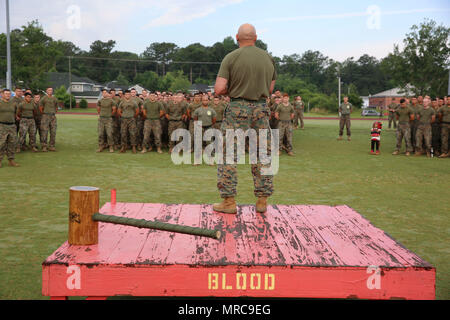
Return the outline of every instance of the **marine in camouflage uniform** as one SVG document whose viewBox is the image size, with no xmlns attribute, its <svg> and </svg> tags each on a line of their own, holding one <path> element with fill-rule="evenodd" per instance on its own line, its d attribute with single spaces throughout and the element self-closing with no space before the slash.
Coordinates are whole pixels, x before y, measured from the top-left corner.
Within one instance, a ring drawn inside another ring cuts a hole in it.
<svg viewBox="0 0 450 320">
<path fill-rule="evenodd" d="M 143 104 L 143 100 L 136 95 L 136 91 L 135 89 L 131 89 L 131 99 L 137 104 L 139 109 L 139 113 L 137 117 L 135 118 L 136 124 L 136 138 L 137 148 L 138 150 L 142 150 L 143 135 L 144 122 L 144 118 L 143 120 L 142 115 L 141 109 Z"/>
<path fill-rule="evenodd" d="M 435 121 L 431 124 L 432 130 L 432 147 L 434 156 L 438 157 L 441 153 L 441 125 L 440 120 L 438 116 L 438 111 L 439 109 L 437 100 L 433 100 L 432 103 L 432 107 L 435 111 L 436 117 L 435 116 Z"/>
<path fill-rule="evenodd" d="M 399 154 L 401 147 L 403 138 L 405 140 L 406 148 L 406 155 L 409 156 L 413 149 L 411 143 L 411 138 L 410 123 L 414 118 L 414 112 L 406 103 L 405 99 L 401 99 L 400 104 L 396 111 L 396 118 L 398 121 L 396 136 L 396 149 L 393 153 L 393 155 Z"/>
<path fill-rule="evenodd" d="M 213 108 L 215 110 L 216 114 L 216 121 L 213 125 L 212 128 L 216 129 L 221 130 L 221 127 L 224 115 L 224 110 L 225 112 L 226 107 L 224 102 L 220 101 L 220 99 L 217 95 L 216 98 L 215 96 L 212 105 L 211 103 L 211 108 Z"/>
<path fill-rule="evenodd" d="M 287 151 L 288 155 L 293 156 L 292 136 L 293 130 L 292 124 L 292 120 L 295 116 L 295 110 L 293 106 L 289 102 L 289 96 L 285 95 L 283 98 L 283 102 L 277 106 L 277 108 L 275 111 L 275 116 L 279 121 L 278 125 L 279 133 L 279 144 L 280 148 L 279 153 L 280 155 L 283 148 Z"/>
<path fill-rule="evenodd" d="M 36 147 L 36 126 L 34 117 L 37 112 L 34 102 L 32 100 L 32 95 L 26 92 L 24 101 L 20 103 L 17 109 L 17 116 L 20 120 L 19 129 L 19 138 L 16 150 L 17 153 L 21 152 L 21 148 L 25 143 L 27 133 L 28 133 L 30 146 L 31 146 L 33 151 L 36 152 L 38 151 Z"/>
<path fill-rule="evenodd" d="M 438 111 L 439 118 L 441 122 L 441 149 L 442 153 L 439 158 L 445 158 L 450 156 L 449 151 L 449 146 L 450 124 L 450 99 L 448 96 L 447 100 L 447 104 L 442 106 Z"/>
<path fill-rule="evenodd" d="M 418 116 L 419 111 L 423 108 L 423 105 L 419 104 L 417 98 L 413 97 L 411 100 L 411 103 L 409 107 L 414 111 L 414 119 L 410 124 L 411 144 L 412 144 L 413 152 L 416 152 L 416 145 L 417 147 L 416 138 L 417 130 L 419 125 Z"/>
<path fill-rule="evenodd" d="M 171 153 L 175 143 L 171 138 L 172 134 L 175 130 L 184 128 L 183 120 L 187 118 L 186 112 L 187 114 L 186 105 L 182 104 L 179 96 L 176 96 L 172 103 L 169 103 L 166 109 L 166 119 L 169 121 L 168 125 L 169 147 L 169 153 Z"/>
<path fill-rule="evenodd" d="M 121 141 L 122 145 L 120 153 L 125 153 L 127 149 L 127 138 L 129 133 L 130 138 L 130 142 L 133 152 L 136 153 L 137 136 L 136 119 L 139 113 L 139 108 L 135 101 L 131 99 L 131 95 L 128 89 L 125 93 L 124 98 L 120 103 L 118 110 L 121 117 Z"/>
<path fill-rule="evenodd" d="M 273 58 L 265 51 L 255 46 L 256 36 L 256 31 L 253 26 L 246 24 L 240 27 L 237 36 L 240 48 L 228 54 L 221 63 L 215 87 L 215 92 L 220 95 L 228 94 L 231 98 L 230 106 L 226 109 L 222 126 L 222 133 L 226 137 L 226 130 L 233 130 L 241 129 L 245 132 L 249 129 L 255 129 L 259 137 L 260 129 L 266 129 L 268 134 L 267 145 L 267 155 L 271 156 L 271 132 L 269 124 L 270 110 L 266 103 L 275 84 L 276 74 Z M 235 200 L 237 183 L 237 165 L 226 163 L 226 156 L 223 164 L 218 163 L 218 180 L 217 184 L 220 196 L 224 199 L 222 203 L 217 203 L 212 206 L 215 211 L 227 213 L 236 213 L 237 209 Z M 273 194 L 273 175 L 263 175 L 261 169 L 270 169 L 270 165 L 262 164 L 259 158 L 257 164 L 251 164 L 254 187 L 254 193 L 257 198 L 256 207 L 256 212 L 265 212 L 267 208 L 267 198 Z M 237 163 L 237 152 L 235 152 L 234 163 Z M 236 142 L 233 147 L 236 149 Z"/>
<path fill-rule="evenodd" d="M 428 157 L 431 157 L 431 150 L 432 132 L 431 123 L 435 121 L 435 113 L 434 109 L 430 105 L 430 100 L 427 96 L 424 100 L 424 106 L 419 110 L 417 114 L 418 119 L 418 125 L 416 133 L 416 156 L 420 156 L 423 152 L 422 148 L 423 142 L 425 142 L 426 152 Z"/>
<path fill-rule="evenodd" d="M 10 100 L 15 104 L 15 108 L 17 114 L 17 112 L 18 106 L 24 101 L 23 96 L 23 92 L 21 88 L 16 88 L 15 91 L 15 96 Z M 15 122 L 17 134 L 19 131 L 20 123 L 20 119 L 16 119 Z"/>
<path fill-rule="evenodd" d="M 393 127 L 395 130 L 397 126 L 395 114 L 395 110 L 396 110 L 398 106 L 395 102 L 394 103 L 395 99 L 394 97 L 391 104 L 389 104 L 388 109 L 389 110 L 388 117 L 388 128 L 390 129 L 393 123 Z"/>
<path fill-rule="evenodd" d="M 42 115 L 39 109 L 40 101 L 40 96 L 39 94 L 35 94 L 33 98 L 33 102 L 36 112 L 34 116 L 35 124 L 36 128 L 35 141 L 41 141 L 40 140 L 42 135 L 41 132 L 41 123 Z M 37 138 L 37 133 L 39 133 L 39 140 Z"/>
<path fill-rule="evenodd" d="M 15 161 L 15 150 L 17 142 L 17 134 L 15 122 L 16 118 L 16 104 L 10 100 L 10 96 L 11 92 L 5 88 L 2 93 L 2 97 L 0 100 L 0 168 L 2 165 L 2 161 L 5 154 L 6 154 L 9 161 L 9 165 L 15 167 L 19 166 Z"/>
<path fill-rule="evenodd" d="M 301 97 L 299 96 L 297 97 L 296 98 L 294 104 L 295 113 L 294 120 L 294 126 L 297 130 L 299 121 L 300 121 L 300 128 L 303 129 L 304 129 L 304 102 L 303 102 Z"/>
<path fill-rule="evenodd" d="M 154 143 L 157 148 L 157 153 L 162 153 L 161 148 L 161 139 L 162 131 L 160 118 L 165 114 L 165 109 L 162 103 L 157 101 L 155 95 L 151 94 L 149 99 L 145 100 L 142 108 L 144 121 L 144 130 L 143 147 L 142 154 L 152 150 L 152 143 Z M 150 140 L 152 133 L 153 135 L 153 141 Z"/>
<path fill-rule="evenodd" d="M 58 103 L 57 98 L 53 96 L 53 89 L 48 87 L 47 92 L 47 96 L 44 96 L 40 101 L 40 111 L 42 115 L 41 124 L 41 134 L 42 132 L 41 141 L 42 152 L 55 151 L 57 123 L 56 115 L 58 107 Z M 50 132 L 50 140 L 48 144 L 47 139 Z M 49 144 L 48 150 L 46 149 Z"/>
<path fill-rule="evenodd" d="M 189 130 L 191 138 L 191 148 L 193 148 L 194 142 L 194 122 L 193 115 L 196 110 L 202 106 L 202 102 L 201 101 L 202 96 L 200 93 L 196 93 L 194 97 L 194 101 L 190 104 L 189 105 L 187 109 L 187 113 L 189 121 Z"/>
<path fill-rule="evenodd" d="M 344 129 L 344 125 L 346 128 L 348 141 L 349 140 L 350 142 L 351 138 L 351 123 L 350 116 L 353 110 L 353 108 L 352 104 L 348 102 L 348 97 L 344 96 L 344 101 L 339 107 L 340 120 L 339 125 L 339 136 L 338 140 L 342 140 L 343 133 Z"/>
<path fill-rule="evenodd" d="M 120 127 L 120 117 L 117 111 L 116 113 L 112 118 L 113 126 L 113 135 L 114 145 L 116 149 L 120 149 L 121 142 Z M 110 93 L 111 97 L 114 101 L 117 107 L 119 106 L 121 99 L 118 95 L 115 94 L 115 90 L 111 89 L 109 93 Z"/>
<path fill-rule="evenodd" d="M 99 148 L 96 152 L 102 152 L 106 144 L 109 147 L 110 154 L 114 152 L 113 124 L 113 118 L 115 117 L 117 106 L 113 99 L 111 98 L 106 90 L 103 90 L 103 98 L 97 102 L 97 110 L 99 115 L 98 124 L 98 138 Z"/>
</svg>

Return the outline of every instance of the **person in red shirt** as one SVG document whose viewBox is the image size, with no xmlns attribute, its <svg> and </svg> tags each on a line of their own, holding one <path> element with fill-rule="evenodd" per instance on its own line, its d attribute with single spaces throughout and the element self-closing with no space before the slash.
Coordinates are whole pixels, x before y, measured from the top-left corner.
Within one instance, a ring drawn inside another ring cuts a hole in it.
<svg viewBox="0 0 450 320">
<path fill-rule="evenodd" d="M 371 130 L 371 149 L 370 153 L 373 155 L 374 154 L 379 155 L 380 153 L 380 137 L 381 135 L 382 123 L 377 121 L 373 123 Z M 376 152 L 375 150 L 376 148 Z"/>
</svg>

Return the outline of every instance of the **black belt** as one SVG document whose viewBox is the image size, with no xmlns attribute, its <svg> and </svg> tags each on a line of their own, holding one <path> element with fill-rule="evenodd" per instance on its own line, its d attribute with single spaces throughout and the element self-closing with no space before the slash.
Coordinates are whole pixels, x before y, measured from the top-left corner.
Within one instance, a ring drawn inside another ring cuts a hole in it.
<svg viewBox="0 0 450 320">
<path fill-rule="evenodd" d="M 224 120 L 217 121 L 216 119 L 216 123 L 220 123 Z"/>
<path fill-rule="evenodd" d="M 179 120 L 173 120 L 169 119 L 169 121 L 183 121 L 181 119 Z"/>
<path fill-rule="evenodd" d="M 25 117 L 23 116 L 20 118 L 25 119 L 34 119 L 34 117 Z"/>
<path fill-rule="evenodd" d="M 266 100 L 264 99 L 256 100 L 252 100 L 241 98 L 230 98 L 230 101 L 233 102 L 246 102 L 254 104 L 259 103 L 266 103 Z"/>
<path fill-rule="evenodd" d="M 15 123 L 4 122 L 0 122 L 0 124 L 9 125 L 15 125 Z"/>
</svg>

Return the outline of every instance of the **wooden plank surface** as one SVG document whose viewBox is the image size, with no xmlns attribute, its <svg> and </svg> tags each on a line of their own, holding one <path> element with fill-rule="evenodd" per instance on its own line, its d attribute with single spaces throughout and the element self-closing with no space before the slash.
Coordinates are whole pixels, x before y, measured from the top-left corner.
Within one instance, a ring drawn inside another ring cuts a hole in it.
<svg viewBox="0 0 450 320">
<path fill-rule="evenodd" d="M 107 203 L 101 208 L 100 213 L 140 219 L 155 220 L 171 223 L 206 228 L 223 230 L 223 237 L 219 240 L 196 236 L 103 223 L 99 223 L 99 244 L 94 246 L 70 246 L 66 242 L 43 263 L 80 264 L 142 264 L 161 265 L 174 264 L 197 265 L 231 265 L 336 266 L 432 267 L 431 265 L 398 243 L 383 231 L 377 228 L 355 211 L 347 206 L 332 207 L 326 206 L 288 206 L 284 205 L 270 206 L 265 214 L 256 213 L 253 206 L 240 205 L 237 215 L 215 213 L 210 205 L 196 205 L 184 204 L 180 205 L 127 203 L 117 203 L 114 207 Z"/>
</svg>

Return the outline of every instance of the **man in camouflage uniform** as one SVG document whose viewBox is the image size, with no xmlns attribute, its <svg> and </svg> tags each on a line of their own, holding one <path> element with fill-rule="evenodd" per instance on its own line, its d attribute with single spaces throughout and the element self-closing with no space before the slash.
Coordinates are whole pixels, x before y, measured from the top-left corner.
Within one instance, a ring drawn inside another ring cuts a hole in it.
<svg viewBox="0 0 450 320">
<path fill-rule="evenodd" d="M 16 116 L 16 104 L 10 99 L 11 93 L 9 89 L 4 89 L 2 92 L 2 97 L 0 100 L 0 168 L 1 168 L 4 155 L 6 154 L 8 158 L 10 166 L 16 167 L 20 166 L 15 162 L 15 150 L 17 142 L 17 133 L 15 124 Z"/>
<path fill-rule="evenodd" d="M 409 107 L 414 111 L 414 120 L 411 122 L 410 127 L 411 133 L 410 131 L 411 137 L 411 142 L 413 150 L 413 152 L 416 152 L 416 145 L 417 147 L 416 138 L 417 130 L 419 123 L 418 119 L 418 115 L 419 111 L 423 108 L 423 105 L 418 103 L 418 98 L 414 97 L 411 99 L 411 103 Z"/>
<path fill-rule="evenodd" d="M 114 152 L 113 126 L 113 119 L 115 116 L 117 108 L 116 104 L 109 94 L 107 90 L 104 88 L 102 92 L 103 98 L 97 102 L 97 111 L 99 116 L 98 123 L 98 134 L 99 148 L 96 152 L 103 152 L 106 143 L 109 147 L 109 152 L 112 153 Z M 106 134 L 106 139 L 104 138 Z"/>
<path fill-rule="evenodd" d="M 120 117 L 118 113 L 119 112 L 116 112 L 112 119 L 113 124 L 113 134 L 114 146 L 116 150 L 120 149 L 121 140 L 120 131 Z M 114 102 L 116 106 L 116 108 L 119 106 L 121 99 L 116 93 L 115 89 L 110 89 L 109 93 Z"/>
<path fill-rule="evenodd" d="M 142 109 L 143 119 L 145 120 L 143 134 L 144 134 L 143 141 L 143 149 L 141 153 L 145 153 L 152 150 L 152 142 L 150 139 L 152 132 L 153 136 L 154 143 L 157 148 L 157 152 L 161 154 L 162 153 L 161 146 L 161 139 L 162 131 L 160 118 L 164 117 L 165 109 L 162 103 L 156 100 L 156 95 L 153 93 L 151 93 L 149 99 L 144 100 L 144 103 Z"/>
<path fill-rule="evenodd" d="M 298 127 L 298 123 L 300 120 L 300 128 L 303 129 L 304 129 L 304 103 L 301 96 L 297 96 L 295 99 L 294 106 L 295 109 L 294 126 L 296 130 Z"/>
<path fill-rule="evenodd" d="M 396 119 L 398 120 L 397 133 L 396 137 L 397 139 L 396 149 L 393 153 L 393 155 L 398 155 L 400 151 L 403 138 L 405 139 L 406 149 L 406 156 L 409 156 L 412 151 L 411 139 L 410 126 L 410 121 L 414 121 L 414 112 L 406 103 L 406 99 L 400 99 L 400 105 L 396 111 Z"/>
<path fill-rule="evenodd" d="M 432 132 L 431 125 L 435 120 L 435 113 L 434 109 L 430 105 L 430 99 L 427 95 L 424 100 L 424 106 L 419 110 L 417 114 L 418 119 L 418 125 L 416 133 L 416 151 L 415 156 L 419 156 L 422 155 L 422 147 L 423 141 L 425 141 L 426 151 L 427 157 L 431 157 L 431 148 Z"/>
<path fill-rule="evenodd" d="M 191 148 L 193 148 L 194 142 L 194 124 L 193 113 L 194 113 L 196 109 L 200 108 L 202 105 L 202 95 L 201 93 L 197 93 L 194 95 L 194 99 L 192 103 L 190 103 L 187 109 L 187 118 L 189 122 L 189 130 L 191 137 Z"/>
<path fill-rule="evenodd" d="M 391 129 L 392 122 L 393 124 L 393 128 L 396 129 L 397 125 L 396 121 L 395 112 L 398 106 L 395 102 L 395 98 L 392 98 L 392 101 L 390 105 L 389 103 L 388 110 L 389 111 L 388 118 L 388 129 Z"/>
<path fill-rule="evenodd" d="M 137 136 L 136 134 L 137 148 L 138 150 L 142 150 L 143 134 L 144 121 L 142 117 L 141 108 L 142 110 L 143 101 L 138 95 L 137 97 L 137 92 L 134 88 L 130 90 L 131 94 L 131 99 L 137 104 L 139 109 L 139 113 L 135 120 L 136 122 L 136 128 Z"/>
<path fill-rule="evenodd" d="M 20 103 L 22 103 L 24 99 L 23 98 L 23 92 L 21 88 L 20 87 L 16 87 L 14 92 L 15 94 L 15 95 L 11 100 L 15 105 L 16 112 L 17 114 L 17 109 Z M 17 134 L 19 131 L 20 123 L 20 119 L 16 119 L 15 123 Z"/>
<path fill-rule="evenodd" d="M 276 73 L 272 57 L 265 51 L 256 47 L 255 43 L 257 38 L 256 31 L 252 25 L 245 24 L 240 27 L 236 37 L 240 48 L 228 54 L 221 63 L 215 86 L 215 92 L 220 95 L 229 95 L 231 99 L 230 107 L 226 109 L 222 126 L 222 132 L 225 137 L 227 131 L 241 129 L 245 132 L 249 129 L 256 129 L 257 135 L 261 134 L 260 130 L 265 129 L 268 135 L 267 142 L 267 153 L 270 158 L 271 151 L 271 133 L 269 123 L 270 110 L 266 103 L 266 98 L 269 97 L 275 85 Z M 234 165 L 227 163 L 225 158 L 223 164 L 218 163 L 218 189 L 223 201 L 212 206 L 215 211 L 226 213 L 237 213 L 235 197 L 237 193 L 237 155 L 235 151 Z M 270 165 L 262 164 L 258 158 L 258 163 L 251 165 L 254 184 L 254 193 L 257 198 L 256 207 L 256 212 L 267 212 L 267 198 L 273 194 L 273 175 L 263 175 L 261 169 L 270 169 Z M 236 149 L 236 142 L 234 148 Z"/>
<path fill-rule="evenodd" d="M 166 118 L 169 122 L 168 125 L 169 147 L 169 153 L 171 153 L 173 149 L 175 142 L 171 138 L 173 132 L 178 129 L 182 129 L 184 125 L 183 126 L 183 121 L 187 119 L 187 114 L 186 106 L 182 102 L 182 95 L 176 95 L 171 103 L 168 103 L 166 110 Z"/>
<path fill-rule="evenodd" d="M 134 99 L 131 98 L 131 93 L 129 90 L 125 90 L 124 99 L 120 103 L 118 110 L 119 114 L 121 118 L 121 137 L 122 147 L 119 153 L 126 153 L 127 147 L 127 141 L 128 133 L 130 136 L 130 141 L 132 148 L 132 153 L 137 153 L 136 148 L 137 140 L 137 136 L 136 119 L 139 114 L 139 108 Z"/>
<path fill-rule="evenodd" d="M 42 115 L 39 109 L 40 102 L 40 98 L 41 98 L 39 94 L 35 94 L 33 98 L 33 103 L 36 110 L 34 117 L 36 129 L 35 140 L 36 141 L 40 141 L 42 135 L 41 132 L 41 123 Z M 39 140 L 37 138 L 37 133 L 39 133 Z"/>
<path fill-rule="evenodd" d="M 282 103 L 278 105 L 275 111 L 275 118 L 279 120 L 278 126 L 279 132 L 279 143 L 280 147 L 279 154 L 281 155 L 282 148 L 286 150 L 289 156 L 293 156 L 292 133 L 292 120 L 295 116 L 295 111 L 293 106 L 289 102 L 289 94 L 284 94 L 283 98 Z M 282 147 L 284 138 L 285 139 L 284 148 Z"/>
<path fill-rule="evenodd" d="M 434 110 L 436 115 L 435 120 L 431 125 L 432 129 L 432 144 L 433 154 L 435 157 L 439 157 L 441 153 L 441 125 L 440 120 L 438 114 L 439 107 L 438 106 L 438 100 L 436 99 L 432 101 L 432 107 Z"/>
<path fill-rule="evenodd" d="M 19 129 L 19 139 L 16 150 L 16 153 L 20 153 L 21 149 L 21 146 L 25 144 L 26 136 L 28 132 L 30 145 L 32 148 L 33 152 L 37 152 L 38 150 L 36 147 L 36 126 L 35 122 L 34 117 L 37 112 L 34 102 L 32 100 L 32 96 L 29 92 L 25 93 L 25 97 L 24 101 L 20 103 L 17 109 L 17 116 L 20 120 Z"/>
<path fill-rule="evenodd" d="M 450 97 L 447 97 L 447 104 L 442 106 L 438 111 L 438 115 L 441 123 L 441 148 L 442 154 L 438 157 L 441 158 L 445 158 L 449 157 L 449 145 L 450 123 Z"/>
<path fill-rule="evenodd" d="M 40 106 L 39 108 L 42 115 L 41 124 L 41 134 L 42 132 L 41 141 L 42 152 L 52 151 L 56 151 L 55 146 L 56 141 L 56 137 L 57 123 L 56 114 L 58 110 L 58 102 L 57 98 L 53 96 L 53 89 L 49 87 L 46 91 L 47 95 L 43 97 L 40 101 Z M 50 131 L 50 136 L 49 147 L 47 150 L 47 138 Z"/>
<path fill-rule="evenodd" d="M 352 104 L 348 102 L 348 97 L 344 96 L 343 100 L 345 101 L 339 106 L 340 123 L 339 121 L 339 136 L 338 140 L 342 140 L 343 136 L 344 126 L 346 127 L 348 141 L 351 141 L 351 123 L 350 116 L 353 110 L 353 108 Z"/>
<path fill-rule="evenodd" d="M 224 112 L 226 108 L 225 104 L 224 102 L 220 100 L 220 97 L 216 95 L 217 96 L 214 96 L 213 102 L 211 105 L 211 107 L 215 110 L 216 114 L 216 120 L 212 127 L 212 128 L 216 129 L 221 130 L 222 121 L 223 121 Z"/>
</svg>

